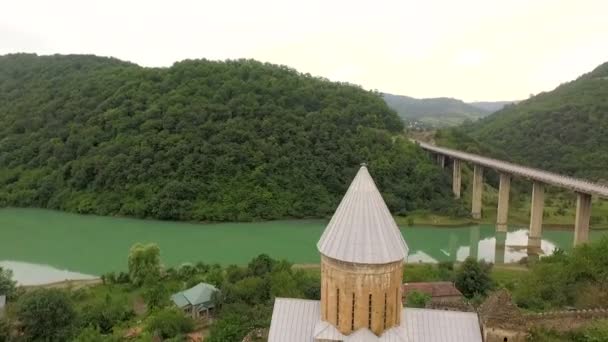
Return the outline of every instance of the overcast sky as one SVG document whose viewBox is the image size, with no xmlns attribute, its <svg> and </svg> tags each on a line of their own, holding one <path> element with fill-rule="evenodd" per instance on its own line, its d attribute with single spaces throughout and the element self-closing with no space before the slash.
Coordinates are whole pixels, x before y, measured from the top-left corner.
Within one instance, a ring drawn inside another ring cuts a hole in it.
<svg viewBox="0 0 608 342">
<path fill-rule="evenodd" d="M 169 66 L 176 61 L 188 58 L 224 59 L 249 58 L 287 65 L 311 74 L 361 85 L 365 88 L 418 97 L 448 96 L 469 100 L 509 100 L 527 98 L 530 94 L 551 89 L 588 71 L 608 60 L 608 0 L 542 0 L 474 1 L 456 0 L 434 1 L 334 1 L 330 0 L 272 1 L 255 0 L 239 1 L 156 1 L 106 0 L 102 1 L 68 0 L 39 1 L 23 0 L 0 0 L 0 53 L 33 52 L 40 54 L 81 53 L 112 56 L 146 66 Z"/>
</svg>

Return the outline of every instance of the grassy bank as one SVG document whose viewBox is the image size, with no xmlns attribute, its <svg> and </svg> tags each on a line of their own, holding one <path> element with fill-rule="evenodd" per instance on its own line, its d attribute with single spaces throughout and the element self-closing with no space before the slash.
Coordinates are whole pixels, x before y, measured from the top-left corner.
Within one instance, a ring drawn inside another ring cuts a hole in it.
<svg viewBox="0 0 608 342">
<path fill-rule="evenodd" d="M 416 211 L 407 216 L 400 216 L 394 217 L 400 226 L 416 225 L 425 226 L 457 227 L 478 224 L 495 224 L 497 211 L 497 203 L 492 190 L 490 190 L 484 205 L 482 211 L 482 218 L 477 220 L 467 217 L 455 217 L 433 213 L 426 211 Z M 546 227 L 567 228 L 573 229 L 576 212 L 575 202 L 571 198 L 558 197 L 545 200 L 543 225 Z M 526 196 L 511 204 L 509 211 L 509 224 L 514 225 L 528 225 L 530 217 L 530 205 L 529 197 Z M 591 229 L 600 230 L 604 230 L 608 229 L 608 201 L 597 199 L 593 201 L 592 208 Z"/>
</svg>

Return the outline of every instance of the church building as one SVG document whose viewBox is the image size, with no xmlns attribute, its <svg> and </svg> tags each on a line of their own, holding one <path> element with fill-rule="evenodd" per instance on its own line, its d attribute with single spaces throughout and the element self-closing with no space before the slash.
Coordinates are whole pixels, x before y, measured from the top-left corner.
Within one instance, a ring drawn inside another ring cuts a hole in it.
<svg viewBox="0 0 608 342">
<path fill-rule="evenodd" d="M 321 257 L 321 301 L 285 298 L 276 298 L 274 306 L 268 342 L 332 342 L 336 341 L 361 342 L 374 341 L 397 342 L 482 342 L 478 318 L 476 313 L 410 308 L 402 308 L 402 295 L 403 263 L 408 254 L 408 247 L 391 214 L 366 167 L 362 165 L 317 244 Z"/>
</svg>

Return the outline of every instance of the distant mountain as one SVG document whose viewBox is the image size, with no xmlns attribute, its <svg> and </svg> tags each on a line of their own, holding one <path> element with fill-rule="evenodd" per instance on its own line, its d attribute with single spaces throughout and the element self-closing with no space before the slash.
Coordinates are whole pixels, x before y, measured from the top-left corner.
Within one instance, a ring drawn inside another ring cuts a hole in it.
<svg viewBox="0 0 608 342">
<path fill-rule="evenodd" d="M 400 117 L 406 121 L 420 121 L 428 126 L 441 127 L 454 126 L 460 124 L 466 120 L 475 120 L 484 117 L 501 108 L 509 102 L 504 101 L 496 102 L 484 102 L 466 103 L 461 100 L 446 97 L 419 99 L 407 96 L 384 93 L 383 97 L 388 106 L 397 112 Z"/>
<path fill-rule="evenodd" d="M 520 101 L 480 101 L 476 102 L 469 102 L 468 104 L 480 109 L 491 112 L 491 113 L 495 112 L 504 108 L 504 106 L 512 104 L 519 102 Z"/>
<path fill-rule="evenodd" d="M 514 161 L 541 168 L 584 178 L 608 181 L 608 63 L 604 63 L 589 73 L 582 75 L 578 79 L 561 85 L 552 91 L 539 94 L 515 105 L 507 106 L 502 110 L 470 125 L 451 131 L 460 131 L 458 139 L 452 139 L 456 145 L 463 146 L 462 141 L 470 139 L 478 144 L 503 155 Z"/>
</svg>

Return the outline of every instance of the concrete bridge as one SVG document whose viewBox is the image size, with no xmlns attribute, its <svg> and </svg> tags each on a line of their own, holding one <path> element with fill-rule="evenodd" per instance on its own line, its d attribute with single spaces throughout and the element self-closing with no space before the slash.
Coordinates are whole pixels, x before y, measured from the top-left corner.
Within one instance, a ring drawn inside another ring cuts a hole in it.
<svg viewBox="0 0 608 342">
<path fill-rule="evenodd" d="M 608 198 L 608 187 L 584 180 L 557 174 L 538 169 L 523 166 L 456 150 L 439 147 L 426 143 L 413 140 L 423 149 L 435 155 L 440 166 L 444 168 L 448 160 L 452 160 L 453 186 L 453 191 L 456 198 L 460 198 L 461 186 L 461 162 L 467 162 L 473 165 L 474 170 L 472 188 L 472 217 L 477 219 L 481 218 L 483 183 L 483 177 L 484 169 L 492 169 L 499 173 L 500 177 L 496 226 L 498 231 L 507 231 L 507 224 L 511 177 L 520 177 L 532 181 L 532 195 L 529 240 L 528 244 L 532 247 L 540 247 L 544 205 L 544 191 L 545 185 L 550 185 L 571 190 L 577 194 L 577 204 L 576 211 L 574 245 L 587 242 L 589 233 L 589 225 L 591 214 L 591 200 L 593 195 L 603 198 Z"/>
</svg>

